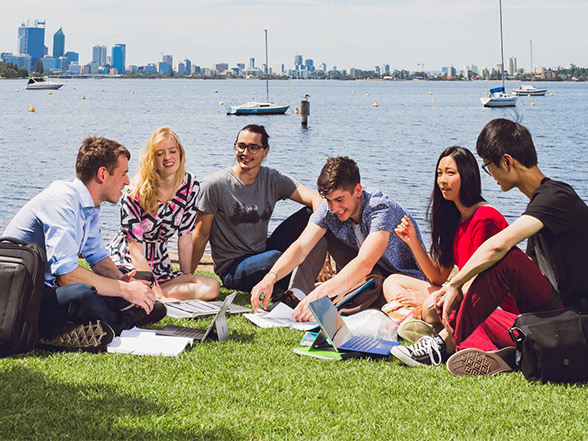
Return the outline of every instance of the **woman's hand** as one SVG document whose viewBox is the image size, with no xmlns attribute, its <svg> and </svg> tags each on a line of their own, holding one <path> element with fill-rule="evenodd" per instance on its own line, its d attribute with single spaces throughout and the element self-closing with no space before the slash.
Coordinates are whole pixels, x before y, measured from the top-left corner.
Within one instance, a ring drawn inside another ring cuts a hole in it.
<svg viewBox="0 0 588 441">
<path fill-rule="evenodd" d="M 402 220 L 394 230 L 395 234 L 404 242 L 408 244 L 413 240 L 417 238 L 416 230 L 414 225 L 408 216 L 403 216 Z"/>
</svg>

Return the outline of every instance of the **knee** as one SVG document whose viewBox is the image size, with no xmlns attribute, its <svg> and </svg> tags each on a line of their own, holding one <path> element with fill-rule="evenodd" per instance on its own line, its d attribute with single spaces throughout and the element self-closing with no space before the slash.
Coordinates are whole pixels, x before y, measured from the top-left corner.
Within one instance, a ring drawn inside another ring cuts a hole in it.
<svg viewBox="0 0 588 441">
<path fill-rule="evenodd" d="M 392 274 L 386 278 L 383 284 L 383 292 L 386 300 L 390 301 L 394 299 L 398 293 L 404 289 L 402 283 L 402 276 L 398 274 Z"/>
<path fill-rule="evenodd" d="M 216 299 L 219 295 L 220 291 L 220 283 L 216 279 L 212 278 L 206 278 L 205 282 L 202 285 L 201 291 L 202 295 L 201 299 L 206 300 L 212 300 Z"/>
</svg>

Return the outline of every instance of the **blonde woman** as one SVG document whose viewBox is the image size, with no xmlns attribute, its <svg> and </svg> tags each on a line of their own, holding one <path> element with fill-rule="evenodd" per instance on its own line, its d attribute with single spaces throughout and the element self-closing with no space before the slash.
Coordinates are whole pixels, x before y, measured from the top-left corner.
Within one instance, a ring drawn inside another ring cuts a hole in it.
<svg viewBox="0 0 588 441">
<path fill-rule="evenodd" d="M 117 265 L 128 270 L 147 271 L 152 272 L 157 283 L 154 290 L 159 299 L 163 301 L 174 299 L 199 299 L 208 300 L 216 298 L 219 292 L 219 284 L 215 279 L 191 274 L 192 244 L 191 234 L 193 230 L 197 211 L 196 202 L 200 187 L 193 175 L 185 171 L 185 151 L 177 135 L 168 127 L 161 127 L 154 132 L 141 155 L 139 170 L 133 181 L 132 188 L 121 197 L 121 230 L 109 245 L 112 258 Z M 177 244 L 180 272 L 173 272 L 168 252 L 168 240 L 177 234 L 178 238 Z"/>
</svg>

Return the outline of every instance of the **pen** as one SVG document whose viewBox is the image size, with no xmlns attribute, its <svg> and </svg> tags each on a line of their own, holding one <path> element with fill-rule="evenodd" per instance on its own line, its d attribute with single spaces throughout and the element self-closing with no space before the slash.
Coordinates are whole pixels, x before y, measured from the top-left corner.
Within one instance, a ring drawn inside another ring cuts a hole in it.
<svg viewBox="0 0 588 441">
<path fill-rule="evenodd" d="M 433 309 L 431 308 L 435 307 L 436 303 L 434 302 L 432 303 L 428 306 L 428 309 Z M 445 296 L 445 294 L 441 296 L 440 299 L 440 300 L 444 298 Z"/>
</svg>

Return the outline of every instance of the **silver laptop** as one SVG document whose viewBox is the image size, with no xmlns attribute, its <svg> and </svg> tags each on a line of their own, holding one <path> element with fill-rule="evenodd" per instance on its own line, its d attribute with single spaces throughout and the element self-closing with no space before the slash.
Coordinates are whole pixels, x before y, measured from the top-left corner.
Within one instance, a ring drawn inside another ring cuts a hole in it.
<svg viewBox="0 0 588 441">
<path fill-rule="evenodd" d="M 385 356 L 390 354 L 392 347 L 398 345 L 400 342 L 383 340 L 370 337 L 353 336 L 335 307 L 327 296 L 326 296 L 309 303 L 309 307 L 313 314 L 321 329 L 311 347 L 311 349 L 317 349 L 324 345 L 326 341 L 332 345 L 337 352 L 346 351 L 357 352 L 367 354 Z"/>
<path fill-rule="evenodd" d="M 223 304 L 223 301 L 205 301 L 197 299 L 191 300 L 169 302 L 163 303 L 166 307 L 168 316 L 176 318 L 195 318 L 217 314 Z M 230 305 L 227 311 L 228 314 L 236 314 L 248 312 L 251 312 L 251 309 L 237 305 L 230 304 Z"/>
</svg>

